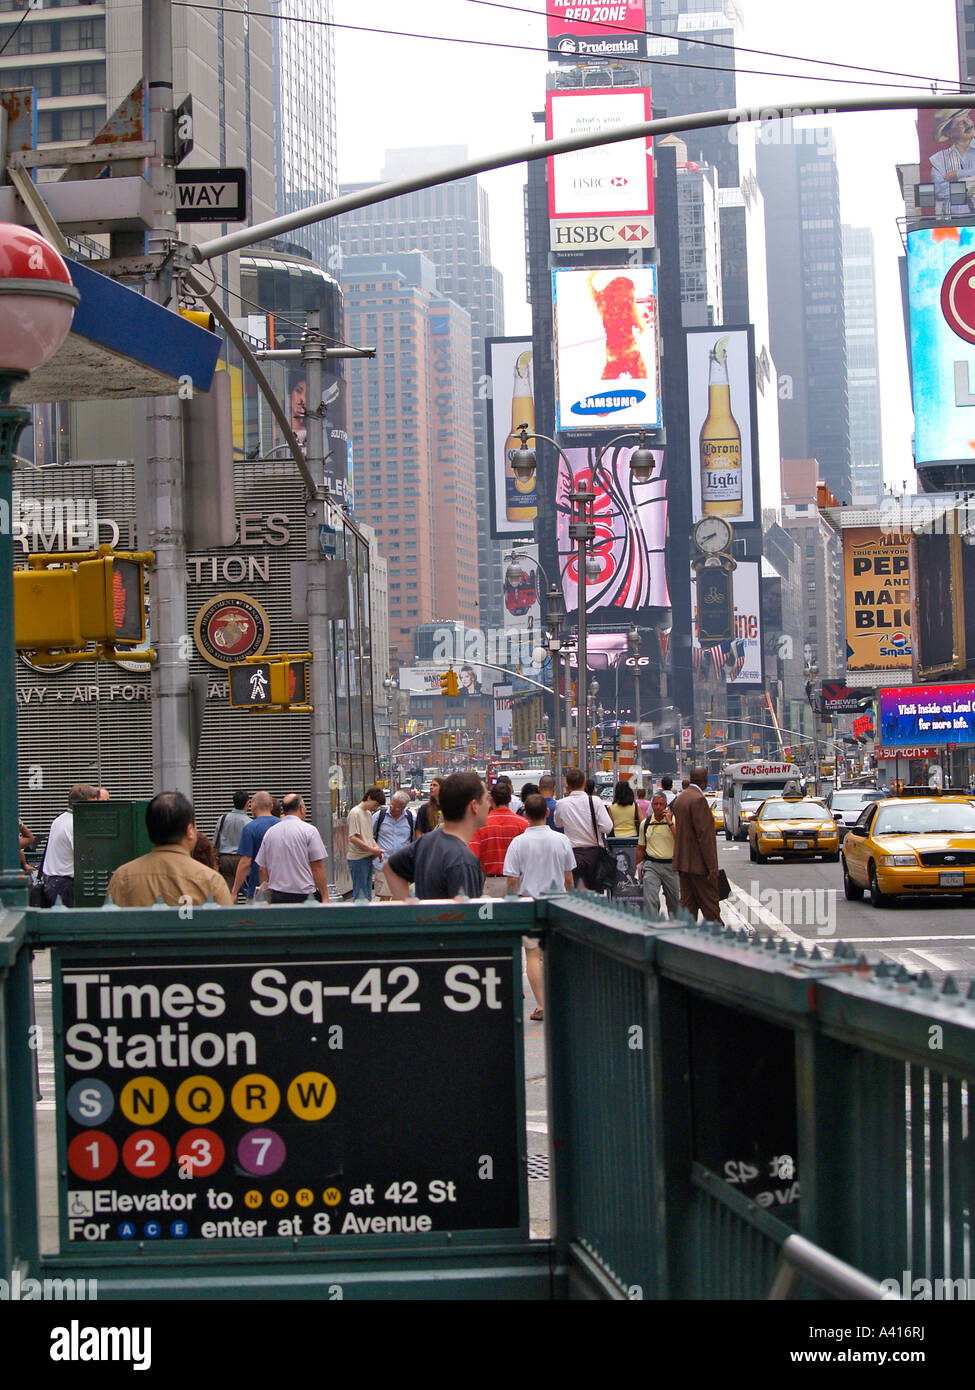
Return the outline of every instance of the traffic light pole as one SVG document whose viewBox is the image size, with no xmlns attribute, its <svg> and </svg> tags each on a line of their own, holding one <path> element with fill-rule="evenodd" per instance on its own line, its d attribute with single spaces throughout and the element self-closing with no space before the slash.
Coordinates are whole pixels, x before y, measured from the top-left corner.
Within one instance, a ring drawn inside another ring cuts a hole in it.
<svg viewBox="0 0 975 1390">
<path fill-rule="evenodd" d="M 324 444 L 322 364 L 326 349 L 320 330 L 320 310 L 311 310 L 307 313 L 301 353 L 306 375 L 306 462 L 315 486 L 314 495 L 306 500 L 306 596 L 309 646 L 313 654 L 310 671 L 312 712 L 310 733 L 311 819 L 321 834 L 327 853 L 326 874 L 331 888 L 335 873 L 334 854 L 332 776 L 331 668 L 332 652 L 326 566 L 329 562 L 323 553 L 321 528 L 331 520 L 326 514 L 330 505 L 324 482 Z"/>
<path fill-rule="evenodd" d="M 142 545 L 156 554 L 151 574 L 152 642 L 158 657 L 152 668 L 152 759 L 154 792 L 177 790 L 191 795 L 190 694 L 184 500 L 180 401 L 175 397 L 151 397 L 146 400 L 146 452 L 147 534 Z M 145 84 L 148 95 L 148 136 L 156 151 L 149 159 L 148 178 L 153 194 L 154 225 L 148 234 L 148 252 L 163 259 L 163 267 L 147 286 L 147 296 L 163 306 L 171 299 L 171 276 L 166 259 L 176 245 L 172 14 L 171 0 L 143 0 L 143 49 Z"/>
</svg>

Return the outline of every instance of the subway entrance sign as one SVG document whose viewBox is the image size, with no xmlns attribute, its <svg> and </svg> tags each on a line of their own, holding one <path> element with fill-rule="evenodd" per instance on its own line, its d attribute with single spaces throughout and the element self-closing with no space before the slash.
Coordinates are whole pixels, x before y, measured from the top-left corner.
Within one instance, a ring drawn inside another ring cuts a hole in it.
<svg viewBox="0 0 975 1390">
<path fill-rule="evenodd" d="M 162 955 L 137 964 L 127 955 L 54 954 L 55 1013 L 64 1027 L 56 1043 L 59 1201 L 62 1248 L 128 1249 L 173 1244 L 205 1250 L 217 1241 L 322 1249 L 323 1238 L 479 1231 L 527 1232 L 527 1207 L 515 1007 L 521 1007 L 520 954 L 511 945 L 376 953 L 298 951 L 284 962 L 259 953 L 210 960 Z"/>
</svg>

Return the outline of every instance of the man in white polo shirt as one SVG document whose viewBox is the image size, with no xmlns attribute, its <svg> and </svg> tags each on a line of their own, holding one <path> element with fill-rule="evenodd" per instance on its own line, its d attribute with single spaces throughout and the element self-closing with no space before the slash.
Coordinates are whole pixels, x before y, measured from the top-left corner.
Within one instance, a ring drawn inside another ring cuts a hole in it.
<svg viewBox="0 0 975 1390">
<path fill-rule="evenodd" d="M 575 854 L 565 834 L 552 830 L 547 824 L 548 809 L 546 798 L 540 794 L 531 794 L 525 799 L 524 810 L 528 825 L 526 830 L 510 842 L 506 850 L 503 869 L 509 891 L 517 892 L 520 896 L 535 897 L 554 891 L 568 891 L 572 889 L 575 866 Z M 523 937 L 526 959 L 526 972 L 537 1006 L 530 1016 L 533 1021 L 541 1021 L 543 1017 L 543 972 L 539 942 L 534 938 Z"/>
<path fill-rule="evenodd" d="M 307 823 L 305 804 L 300 796 L 292 794 L 284 798 L 281 821 L 266 832 L 256 858 L 262 885 L 267 885 L 272 903 L 295 903 L 304 901 L 312 894 L 321 902 L 328 903 L 328 892 L 324 864 L 327 852 L 316 828 Z"/>
</svg>

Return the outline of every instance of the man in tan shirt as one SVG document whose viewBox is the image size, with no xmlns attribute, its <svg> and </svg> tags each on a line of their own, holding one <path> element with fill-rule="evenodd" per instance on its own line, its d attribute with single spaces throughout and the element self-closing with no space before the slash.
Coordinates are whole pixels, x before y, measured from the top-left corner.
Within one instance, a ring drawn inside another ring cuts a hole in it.
<svg viewBox="0 0 975 1390">
<path fill-rule="evenodd" d="M 197 837 L 193 805 L 179 792 L 163 792 L 153 798 L 146 810 L 146 824 L 149 837 L 154 847 L 149 853 L 120 866 L 110 880 L 107 893 L 117 907 L 151 907 L 160 897 L 166 905 L 204 904 L 209 896 L 217 905 L 232 905 L 230 892 L 222 875 L 193 859 L 190 853 Z"/>
</svg>

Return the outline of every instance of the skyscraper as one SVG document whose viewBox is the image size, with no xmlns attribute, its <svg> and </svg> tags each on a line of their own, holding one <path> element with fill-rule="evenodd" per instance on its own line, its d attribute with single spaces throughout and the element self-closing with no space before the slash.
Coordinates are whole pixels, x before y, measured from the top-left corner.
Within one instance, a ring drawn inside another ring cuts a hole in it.
<svg viewBox="0 0 975 1390">
<path fill-rule="evenodd" d="M 329 200 L 337 191 L 335 59 L 331 0 L 272 0 L 271 7 L 277 18 L 273 25 L 273 71 L 277 156 L 275 190 L 277 212 L 282 214 Z M 334 220 L 303 227 L 297 237 L 321 267 L 336 271 L 336 237 Z"/>
<path fill-rule="evenodd" d="M 471 626 L 501 626 L 503 608 L 502 545 L 490 541 L 489 470 L 485 401 L 489 393 L 485 365 L 485 339 L 504 333 L 502 276 L 491 263 L 487 195 L 475 178 L 468 178 L 342 215 L 337 224 L 343 255 L 388 254 L 413 250 L 422 251 L 435 267 L 438 290 L 470 314 L 473 424 L 475 447 L 477 501 L 476 524 L 480 564 L 479 615 Z M 382 176 L 385 180 L 462 161 L 467 153 L 464 147 L 388 150 Z M 364 185 L 342 186 L 343 194 Z"/>
<path fill-rule="evenodd" d="M 779 414 L 782 457 L 816 459 L 820 462 L 820 476 L 842 503 L 851 501 L 850 435 L 843 277 L 843 253 L 837 168 L 831 132 L 826 129 L 797 129 L 791 121 L 782 123 L 779 143 L 761 143 L 758 148 L 759 181 L 765 200 L 771 347 L 780 382 Z"/>
<path fill-rule="evenodd" d="M 472 394 L 466 389 L 470 380 L 470 316 L 440 292 L 433 264 L 418 252 L 343 258 L 347 334 L 351 341 L 376 343 L 376 361 L 348 363 L 348 419 L 356 463 L 355 514 L 376 530 L 379 548 L 388 561 L 390 655 L 394 664 L 412 661 L 416 627 L 435 618 L 458 619 L 472 627 L 478 626 L 478 554 Z"/>
<path fill-rule="evenodd" d="M 871 230 L 844 225 L 842 229 L 845 315 L 848 379 L 852 497 L 854 505 L 878 500 L 883 494 L 882 447 L 877 334 L 876 289 L 873 237 Z"/>
<path fill-rule="evenodd" d="M 0 0 L 0 85 L 34 87 L 38 96 L 37 144 L 81 144 L 90 140 L 142 76 L 141 0 L 95 0 L 78 8 L 26 0 Z M 271 20 L 236 9 L 198 9 L 179 5 L 173 8 L 174 99 L 193 96 L 193 147 L 184 166 L 242 166 L 247 170 L 251 220 L 265 219 L 273 214 L 274 138 L 271 69 Z"/>
</svg>

